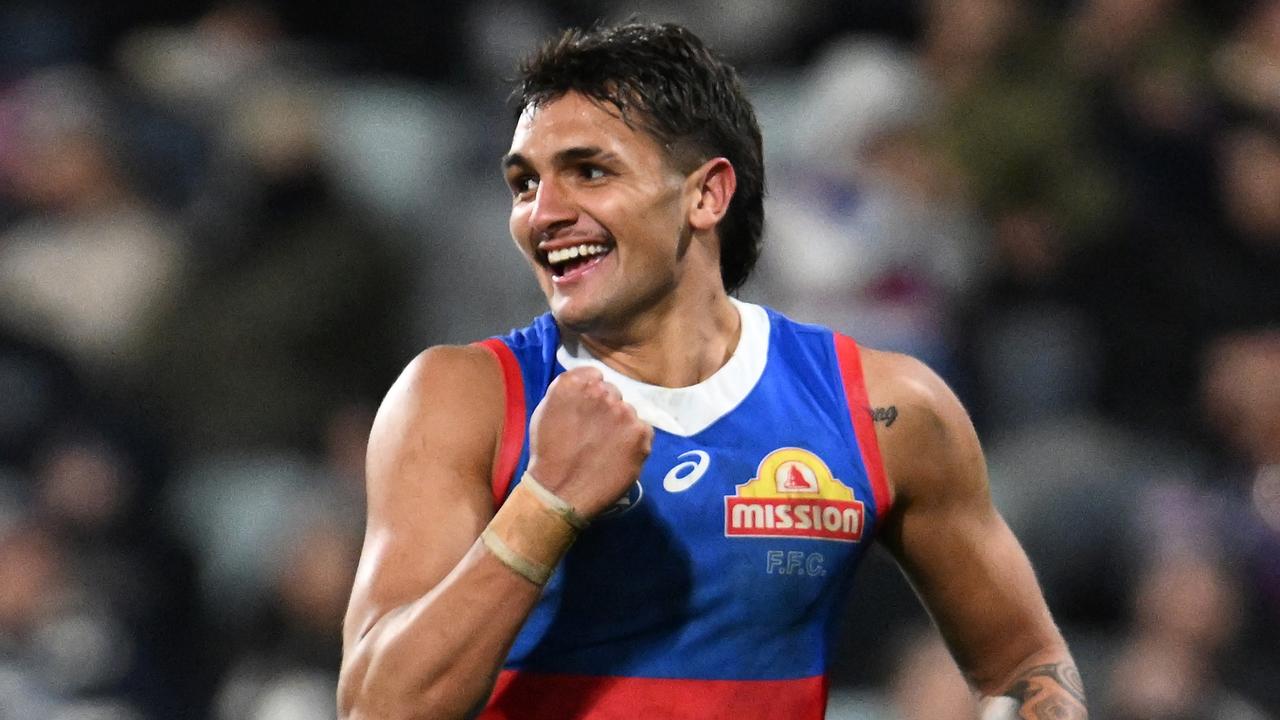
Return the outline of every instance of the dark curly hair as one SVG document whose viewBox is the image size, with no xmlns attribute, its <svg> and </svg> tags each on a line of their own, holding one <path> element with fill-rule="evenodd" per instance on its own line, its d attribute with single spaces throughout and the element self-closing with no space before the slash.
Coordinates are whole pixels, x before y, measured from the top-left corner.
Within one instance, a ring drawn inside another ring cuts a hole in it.
<svg viewBox="0 0 1280 720">
<path fill-rule="evenodd" d="M 760 255 L 765 185 L 761 132 L 736 70 L 708 49 L 698 36 L 680 25 L 628 23 L 620 26 L 571 29 L 550 40 L 519 65 L 519 85 L 511 97 L 517 117 L 528 108 L 546 104 L 574 91 L 599 103 L 613 105 L 627 124 L 645 130 L 666 148 L 674 165 L 687 173 L 711 157 L 724 157 L 733 165 L 738 183 L 727 213 L 719 225 L 721 276 L 727 291 L 734 291 L 744 283 Z"/>
</svg>

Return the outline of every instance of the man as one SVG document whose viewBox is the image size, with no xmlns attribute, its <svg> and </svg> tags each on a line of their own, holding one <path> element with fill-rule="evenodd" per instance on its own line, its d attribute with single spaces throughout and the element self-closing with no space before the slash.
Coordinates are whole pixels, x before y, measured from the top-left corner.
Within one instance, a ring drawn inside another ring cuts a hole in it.
<svg viewBox="0 0 1280 720">
<path fill-rule="evenodd" d="M 759 129 L 735 73 L 680 26 L 630 26 L 564 34 L 525 64 L 517 128 L 503 166 L 513 197 L 510 230 L 548 299 L 551 312 L 523 330 L 471 347 L 433 347 L 415 360 L 388 394 L 371 434 L 368 463 L 369 528 L 347 618 L 339 700 L 344 718 L 736 718 L 821 719 L 826 703 L 825 673 L 835 617 L 857 561 L 874 536 L 883 540 L 909 574 L 972 685 L 986 696 L 989 717 L 1085 718 L 1082 688 L 1067 650 L 1047 611 L 1027 559 L 990 502 L 979 443 L 961 406 L 935 374 L 907 357 L 861 349 L 850 340 L 730 298 L 757 258 L 762 224 L 763 175 Z"/>
</svg>

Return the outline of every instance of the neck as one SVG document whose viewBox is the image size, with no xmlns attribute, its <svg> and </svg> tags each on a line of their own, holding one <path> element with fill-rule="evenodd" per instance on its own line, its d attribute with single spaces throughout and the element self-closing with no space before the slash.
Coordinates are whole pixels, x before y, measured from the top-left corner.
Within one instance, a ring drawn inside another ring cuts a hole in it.
<svg viewBox="0 0 1280 720">
<path fill-rule="evenodd" d="M 741 333 L 741 319 L 738 311 L 722 288 L 717 288 L 690 298 L 675 298 L 634 321 L 624 331 L 608 335 L 592 332 L 570 336 L 566 340 L 579 342 L 605 365 L 643 383 L 667 387 L 687 387 L 706 380 L 726 363 L 736 349 Z"/>
</svg>

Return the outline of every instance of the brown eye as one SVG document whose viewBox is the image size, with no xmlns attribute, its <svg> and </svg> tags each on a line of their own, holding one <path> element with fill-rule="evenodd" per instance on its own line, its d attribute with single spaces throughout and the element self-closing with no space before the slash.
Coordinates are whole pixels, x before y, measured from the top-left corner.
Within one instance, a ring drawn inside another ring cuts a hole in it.
<svg viewBox="0 0 1280 720">
<path fill-rule="evenodd" d="M 518 196 L 527 194 L 536 190 L 537 184 L 537 178 L 530 175 L 520 175 L 509 182 L 513 193 Z"/>
</svg>

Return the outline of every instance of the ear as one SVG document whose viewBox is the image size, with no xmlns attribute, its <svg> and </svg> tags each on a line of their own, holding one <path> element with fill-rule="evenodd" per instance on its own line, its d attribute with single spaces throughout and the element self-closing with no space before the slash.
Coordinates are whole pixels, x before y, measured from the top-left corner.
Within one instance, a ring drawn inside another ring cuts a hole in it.
<svg viewBox="0 0 1280 720">
<path fill-rule="evenodd" d="M 706 231 L 714 229 L 727 212 L 736 187 L 736 173 L 731 163 L 723 157 L 716 157 L 707 161 L 689 175 L 690 189 L 689 225 L 695 230 Z"/>
</svg>

